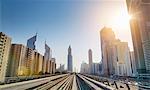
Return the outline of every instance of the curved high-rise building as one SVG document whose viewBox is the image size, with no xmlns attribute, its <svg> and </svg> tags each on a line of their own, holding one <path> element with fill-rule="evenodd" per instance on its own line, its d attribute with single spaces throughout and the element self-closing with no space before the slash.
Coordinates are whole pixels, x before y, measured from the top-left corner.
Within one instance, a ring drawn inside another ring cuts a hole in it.
<svg viewBox="0 0 150 90">
<path fill-rule="evenodd" d="M 68 51 L 68 60 L 67 69 L 70 73 L 71 72 L 73 71 L 72 58 L 71 46 L 69 46 Z"/>
<path fill-rule="evenodd" d="M 35 50 L 35 42 L 37 37 L 37 33 L 36 35 L 27 40 L 27 47 L 31 49 Z"/>
</svg>

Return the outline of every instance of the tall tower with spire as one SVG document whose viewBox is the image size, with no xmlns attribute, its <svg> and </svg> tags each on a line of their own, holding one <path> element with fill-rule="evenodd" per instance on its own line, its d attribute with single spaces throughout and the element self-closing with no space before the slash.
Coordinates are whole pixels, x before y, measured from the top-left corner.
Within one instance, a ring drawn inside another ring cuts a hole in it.
<svg viewBox="0 0 150 90">
<path fill-rule="evenodd" d="M 68 51 L 68 59 L 67 70 L 71 72 L 73 71 L 72 59 L 71 46 L 69 46 Z"/>
<path fill-rule="evenodd" d="M 88 52 L 89 61 L 89 65 L 92 65 L 93 61 L 92 63 L 92 50 L 90 48 Z"/>
<path fill-rule="evenodd" d="M 89 73 L 92 73 L 92 62 L 93 64 L 92 59 L 92 50 L 90 48 L 88 52 L 89 64 Z"/>
</svg>

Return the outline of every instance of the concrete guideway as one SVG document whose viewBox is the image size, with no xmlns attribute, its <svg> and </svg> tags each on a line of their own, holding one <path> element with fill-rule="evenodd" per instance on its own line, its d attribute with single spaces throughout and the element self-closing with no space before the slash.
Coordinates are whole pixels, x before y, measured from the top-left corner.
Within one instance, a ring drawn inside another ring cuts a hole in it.
<svg viewBox="0 0 150 90">
<path fill-rule="evenodd" d="M 72 90 L 78 90 L 77 82 L 76 78 L 77 79 L 76 75 L 74 75 L 73 83 L 72 88 Z"/>
<path fill-rule="evenodd" d="M 144 88 L 139 87 L 133 84 L 128 84 L 128 86 L 126 85 L 125 81 L 124 82 L 119 80 L 115 80 L 110 78 L 106 78 L 106 77 L 94 76 L 94 75 L 88 75 L 88 74 L 85 74 L 84 76 L 90 77 L 88 77 L 95 80 L 111 86 L 112 87 L 118 90 L 148 90 L 148 89 L 144 89 Z M 108 83 L 110 83 L 108 84 Z M 129 87 L 128 87 L 129 86 Z"/>
<path fill-rule="evenodd" d="M 55 86 L 47 90 L 71 90 L 73 88 L 70 86 L 72 86 L 72 83 L 70 82 L 73 82 L 73 75 L 69 75 L 65 80 L 63 80 L 60 82 L 56 84 L 55 85 Z M 70 89 L 67 87 L 71 87 Z"/>
<path fill-rule="evenodd" d="M 29 88 L 29 90 L 33 89 L 34 90 L 45 90 L 49 89 L 54 86 L 58 83 L 67 78 L 69 76 L 65 76 L 63 77 L 57 78 L 50 81 L 41 85 L 39 85 L 35 87 Z"/>
<path fill-rule="evenodd" d="M 66 83 L 62 85 L 59 89 L 60 90 L 71 90 L 72 88 L 74 77 L 74 75 L 71 75 L 70 79 L 67 80 L 69 81 L 64 82 Z"/>
<path fill-rule="evenodd" d="M 77 85 L 78 89 L 76 90 L 94 90 L 94 88 L 92 87 L 87 83 L 80 77 L 77 75 L 76 74 L 77 79 L 76 77 Z"/>
<path fill-rule="evenodd" d="M 74 75 L 72 75 L 68 74 L 68 75 L 58 78 L 52 80 L 48 82 L 34 87 L 26 89 L 29 90 L 72 90 L 73 81 L 74 79 Z"/>
<path fill-rule="evenodd" d="M 91 82 L 87 80 L 83 77 L 79 75 L 80 78 L 84 80 L 83 81 L 87 83 L 89 85 L 95 90 L 103 90 L 101 89 L 97 86 Z M 91 88 L 89 89 L 91 90 Z M 83 86 L 83 88 L 84 88 L 84 87 Z M 81 90 L 82 90 L 82 89 L 81 88 Z"/>
<path fill-rule="evenodd" d="M 113 88 L 104 84 L 92 79 L 82 75 L 79 74 L 77 75 L 81 78 L 92 87 L 96 90 L 105 90 L 103 89 L 108 90 L 115 90 L 115 88 Z"/>
<path fill-rule="evenodd" d="M 27 81 L 26 81 L 15 83 L 3 85 L 0 85 L 0 90 L 23 90 L 33 87 L 37 86 L 52 80 L 58 78 L 63 77 L 69 75 L 67 74 L 62 74 L 64 75 L 60 75 L 48 77 L 44 78 L 38 79 Z"/>
<path fill-rule="evenodd" d="M 0 86 L 0 90 L 115 90 L 114 88 L 97 81 L 86 76 L 79 74 L 74 73 L 70 74 L 66 74 L 54 76 L 49 77 L 40 79 L 33 80 L 21 82 L 10 84 L 2 85 Z"/>
</svg>

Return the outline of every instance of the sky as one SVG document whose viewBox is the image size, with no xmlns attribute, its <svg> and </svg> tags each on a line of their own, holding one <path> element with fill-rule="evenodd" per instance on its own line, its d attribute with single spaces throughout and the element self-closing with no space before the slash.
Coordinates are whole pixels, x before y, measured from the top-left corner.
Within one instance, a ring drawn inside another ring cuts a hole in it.
<svg viewBox="0 0 150 90">
<path fill-rule="evenodd" d="M 70 44 L 72 48 L 73 62 L 73 68 L 76 68 L 79 72 L 80 66 L 82 62 L 88 62 L 88 50 L 92 48 L 93 54 L 93 62 L 99 63 L 101 60 L 101 54 L 100 37 L 99 32 L 104 26 L 112 28 L 116 35 L 116 37 L 124 41 L 128 42 L 131 50 L 132 50 L 132 43 L 130 29 L 128 21 L 126 17 L 128 16 L 127 11 L 125 0 L 0 0 L 0 30 L 12 38 L 12 43 L 24 44 L 25 46 L 27 39 L 38 33 L 36 45 L 36 49 L 42 54 L 44 53 L 44 44 L 45 40 L 52 50 L 52 55 L 56 58 L 57 68 L 61 64 L 65 64 L 67 67 L 67 50 Z"/>
</svg>

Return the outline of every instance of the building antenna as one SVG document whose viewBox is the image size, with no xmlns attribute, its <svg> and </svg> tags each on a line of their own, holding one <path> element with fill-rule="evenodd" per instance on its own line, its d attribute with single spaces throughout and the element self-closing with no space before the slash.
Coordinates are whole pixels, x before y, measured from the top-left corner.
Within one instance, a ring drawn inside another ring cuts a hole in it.
<svg viewBox="0 0 150 90">
<path fill-rule="evenodd" d="M 38 29 L 36 29 L 36 35 L 35 33 L 36 37 L 38 33 Z"/>
<path fill-rule="evenodd" d="M 45 45 L 46 43 L 46 38 L 45 40 Z"/>
</svg>

